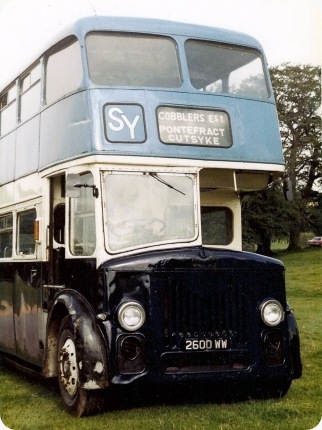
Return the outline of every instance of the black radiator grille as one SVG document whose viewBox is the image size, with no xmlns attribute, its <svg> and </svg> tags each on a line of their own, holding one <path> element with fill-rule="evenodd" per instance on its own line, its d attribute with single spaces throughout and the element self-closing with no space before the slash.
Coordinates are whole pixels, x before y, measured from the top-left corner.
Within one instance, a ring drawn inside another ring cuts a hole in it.
<svg viewBox="0 0 322 430">
<path fill-rule="evenodd" d="M 164 324 L 165 346 L 171 349 L 180 347 L 183 338 L 227 338 L 232 339 L 235 345 L 242 346 L 246 341 L 245 317 L 247 313 L 247 306 L 245 286 L 239 279 L 242 272 L 231 270 L 211 270 L 168 273 L 168 278 L 164 286 Z"/>
</svg>

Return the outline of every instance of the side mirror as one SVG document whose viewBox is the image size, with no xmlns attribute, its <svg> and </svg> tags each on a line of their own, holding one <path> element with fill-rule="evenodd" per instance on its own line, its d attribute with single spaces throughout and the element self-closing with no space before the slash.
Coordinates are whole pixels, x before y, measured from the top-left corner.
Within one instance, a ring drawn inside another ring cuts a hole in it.
<svg viewBox="0 0 322 430">
<path fill-rule="evenodd" d="M 293 185 L 291 180 L 289 177 L 288 173 L 285 173 L 283 180 L 283 188 L 284 196 L 287 201 L 293 201 Z"/>
<path fill-rule="evenodd" d="M 96 185 L 92 185 L 86 184 L 81 182 L 81 179 L 79 174 L 69 174 L 67 175 L 66 184 L 66 197 L 75 198 L 79 197 L 80 195 L 80 188 L 91 188 L 93 193 L 93 197 L 98 198 L 99 194 L 99 191 Z"/>
<path fill-rule="evenodd" d="M 80 189 L 79 185 L 81 184 L 80 174 L 68 174 L 66 180 L 66 197 L 72 198 L 76 198 L 80 196 Z"/>
</svg>

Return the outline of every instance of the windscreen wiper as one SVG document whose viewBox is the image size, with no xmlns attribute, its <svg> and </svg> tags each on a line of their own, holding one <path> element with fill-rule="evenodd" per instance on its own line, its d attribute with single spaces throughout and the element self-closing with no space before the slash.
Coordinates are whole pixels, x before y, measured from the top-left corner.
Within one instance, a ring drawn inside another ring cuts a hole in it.
<svg viewBox="0 0 322 430">
<path fill-rule="evenodd" d="M 185 195 L 185 193 L 184 193 L 173 186 L 163 179 L 156 173 L 149 172 L 150 177 L 151 176 L 160 182 L 172 189 L 182 194 L 183 195 Z"/>
</svg>

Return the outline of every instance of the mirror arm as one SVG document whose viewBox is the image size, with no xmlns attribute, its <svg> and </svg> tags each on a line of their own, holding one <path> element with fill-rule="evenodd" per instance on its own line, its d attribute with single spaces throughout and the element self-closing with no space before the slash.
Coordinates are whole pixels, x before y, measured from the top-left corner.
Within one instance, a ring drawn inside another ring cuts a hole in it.
<svg viewBox="0 0 322 430">
<path fill-rule="evenodd" d="M 97 187 L 96 186 L 96 185 L 83 184 L 79 183 L 81 184 L 74 184 L 73 186 L 77 188 L 83 188 L 81 187 L 88 188 L 92 188 L 93 192 L 93 197 L 98 198 L 99 194 L 99 191 Z"/>
</svg>

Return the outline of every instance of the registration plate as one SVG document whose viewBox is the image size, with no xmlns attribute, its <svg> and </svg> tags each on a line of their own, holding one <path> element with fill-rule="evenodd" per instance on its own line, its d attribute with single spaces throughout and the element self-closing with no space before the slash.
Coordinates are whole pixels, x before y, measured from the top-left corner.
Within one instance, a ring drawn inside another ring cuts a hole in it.
<svg viewBox="0 0 322 430">
<path fill-rule="evenodd" d="M 231 343 L 230 339 L 195 339 L 191 338 L 189 339 L 184 339 L 183 345 L 183 349 L 186 351 L 198 351 L 219 350 L 225 350 L 230 348 L 231 344 Z"/>
</svg>

